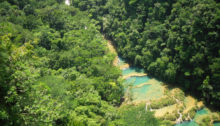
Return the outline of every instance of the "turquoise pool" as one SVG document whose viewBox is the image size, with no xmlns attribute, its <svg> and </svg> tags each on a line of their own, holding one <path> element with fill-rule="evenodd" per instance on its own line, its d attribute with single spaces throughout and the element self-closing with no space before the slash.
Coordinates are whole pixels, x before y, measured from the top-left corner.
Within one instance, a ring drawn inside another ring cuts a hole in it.
<svg viewBox="0 0 220 126">
<path fill-rule="evenodd" d="M 151 85 L 143 85 L 142 87 L 138 88 L 133 88 L 132 90 L 133 96 L 133 100 L 136 100 L 134 101 L 139 100 L 143 100 L 147 99 L 147 97 L 146 92 L 147 92 L 151 89 Z"/>
<path fill-rule="evenodd" d="M 176 124 L 175 126 L 200 126 L 194 121 L 187 121 L 185 122 L 184 122 L 180 124 Z"/>
<path fill-rule="evenodd" d="M 122 71 L 122 75 L 126 75 L 132 73 L 144 73 L 144 69 L 137 68 L 133 67 L 128 67 L 130 68 L 127 68 L 123 70 Z"/>
<path fill-rule="evenodd" d="M 207 109 L 203 109 L 205 108 L 202 109 L 197 111 L 195 116 L 193 120 L 194 121 L 186 121 L 180 124 L 176 124 L 175 126 L 199 126 L 195 121 L 194 122 L 195 118 L 201 115 L 208 114 L 208 113 Z M 213 125 L 215 126 L 215 124 Z M 218 126 L 217 124 L 216 126 Z"/>
<path fill-rule="evenodd" d="M 133 96 L 133 100 L 143 100 L 147 98 L 147 97 L 146 93 L 151 89 L 151 85 L 143 85 L 143 86 L 136 88 L 132 88 L 131 93 L 132 91 Z M 125 84 L 125 90 L 127 90 L 127 86 L 130 85 L 135 86 L 139 85 L 143 83 L 145 83 L 149 80 L 151 79 L 147 76 L 142 76 L 140 77 L 134 76 L 127 78 Z M 144 71 L 143 69 L 135 68 L 129 67 L 131 68 L 124 69 L 123 71 L 123 75 L 124 75 L 136 72 L 137 73 L 143 73 Z"/>
<path fill-rule="evenodd" d="M 220 122 L 214 122 L 214 126 L 220 126 Z"/>
<path fill-rule="evenodd" d="M 122 58 L 118 57 L 118 63 L 119 67 L 120 65 L 124 65 L 126 63 Z"/>
<path fill-rule="evenodd" d="M 150 85 L 144 85 L 140 87 L 134 88 L 133 87 L 131 91 L 133 94 L 133 99 L 134 101 L 139 100 L 143 100 L 153 98 L 161 97 L 163 95 L 160 92 L 159 88 L 155 87 L 155 85 L 152 85 L 148 84 Z M 135 76 L 129 77 L 131 78 L 126 79 L 125 86 L 125 91 L 127 88 L 128 84 L 130 84 L 134 86 L 140 85 L 140 84 L 148 82 L 151 79 L 147 76 L 143 76 L 139 77 Z M 200 126 L 194 121 L 198 116 L 208 114 L 208 110 L 204 108 L 202 109 L 197 111 L 195 116 L 194 117 L 192 121 L 186 121 L 182 123 L 178 124 L 173 125 L 175 126 Z M 144 69 L 142 69 L 134 67 L 130 67 L 123 70 L 122 69 L 122 74 L 125 75 L 127 75 L 133 73 L 144 73 Z M 118 65 L 124 65 L 126 62 L 122 59 L 119 56 L 119 60 Z M 220 122 L 213 122 L 214 126 L 220 126 Z"/>
<path fill-rule="evenodd" d="M 197 111 L 195 117 L 196 119 L 196 117 L 201 115 L 208 114 L 208 113 L 207 109 L 203 109 L 205 108 L 202 109 Z"/>
<path fill-rule="evenodd" d="M 127 79 L 126 78 L 126 83 L 124 84 L 133 84 L 131 85 L 136 86 L 140 84 L 145 83 L 150 79 L 148 76 L 142 76 L 140 77 L 131 77 Z"/>
</svg>

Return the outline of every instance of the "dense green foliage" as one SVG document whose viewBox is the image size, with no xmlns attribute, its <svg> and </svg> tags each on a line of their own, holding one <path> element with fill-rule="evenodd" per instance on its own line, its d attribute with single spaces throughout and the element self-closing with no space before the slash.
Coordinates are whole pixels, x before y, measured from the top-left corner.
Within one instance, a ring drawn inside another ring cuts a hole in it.
<svg viewBox="0 0 220 126">
<path fill-rule="evenodd" d="M 0 119 L 1 125 L 66 125 L 70 126 L 123 125 L 162 125 L 159 120 L 155 119 L 152 113 L 143 111 L 143 106 L 135 107 L 129 106 L 118 113 L 116 106 L 120 105 L 123 90 L 122 81 L 119 77 L 122 73 L 119 69 L 112 66 L 114 56 L 110 54 L 106 46 L 106 42 L 100 32 L 104 33 L 106 37 L 113 40 L 119 54 L 133 64 L 142 66 L 150 74 L 162 80 L 182 86 L 185 90 L 190 91 L 204 99 L 208 103 L 216 107 L 220 106 L 220 34 L 220 4 L 213 0 L 176 0 L 172 1 L 148 0 L 71 0 L 71 6 L 64 5 L 64 0 L 0 0 L 0 7 Z M 164 122 L 164 125 L 170 125 L 169 122 Z"/>
<path fill-rule="evenodd" d="M 136 106 L 131 106 L 129 105 L 121 107 L 120 109 L 122 117 L 122 119 L 123 119 L 125 123 L 124 125 L 127 126 L 159 126 L 160 124 L 158 120 L 152 117 L 152 115 L 153 113 L 149 111 L 145 111 L 145 106 L 143 103 L 142 105 Z"/>
<path fill-rule="evenodd" d="M 217 107 L 220 102 L 220 89 L 219 85 L 220 81 L 220 64 L 219 60 L 220 54 L 220 45 L 219 40 L 220 26 L 219 28 L 220 20 L 220 4 L 219 4 L 212 0 L 176 1 L 152 1 L 128 1 L 120 2 L 118 6 L 124 6 L 119 13 L 110 13 L 110 20 L 106 20 L 107 27 L 106 31 L 107 35 L 113 39 L 119 53 L 134 64 L 143 66 L 147 72 L 163 80 L 180 85 L 186 89 L 184 90 L 189 90 L 202 97 L 209 103 Z M 117 17 L 117 15 L 122 15 L 124 16 Z"/>
<path fill-rule="evenodd" d="M 99 23 L 102 31 L 108 38 L 113 40 L 119 54 L 132 64 L 144 67 L 147 72 L 157 78 L 180 86 L 198 96 L 211 105 L 216 107 L 220 107 L 220 24 L 220 3 L 213 0 L 176 0 L 172 1 L 152 0 L 111 0 L 107 1 L 103 0 L 85 0 L 81 1 L 73 0 L 72 4 L 78 7 L 82 10 L 87 10 Z M 89 6 L 86 6 L 89 1 Z"/>
<path fill-rule="evenodd" d="M 106 42 L 103 37 L 99 32 L 100 28 L 96 26 L 97 22 L 90 19 L 87 12 L 82 12 L 73 7 L 64 5 L 64 1 L 54 0 L 8 0 L 4 0 L 0 2 L 0 85 L 0 119 L 1 125 L 57 125 L 82 126 L 87 125 L 91 126 L 100 125 L 114 125 L 123 124 L 123 121 L 120 121 L 120 117 L 117 113 L 115 106 L 119 105 L 123 93 L 122 80 L 119 79 L 121 72 L 118 68 L 111 66 L 114 56 L 110 54 L 106 46 Z"/>
</svg>

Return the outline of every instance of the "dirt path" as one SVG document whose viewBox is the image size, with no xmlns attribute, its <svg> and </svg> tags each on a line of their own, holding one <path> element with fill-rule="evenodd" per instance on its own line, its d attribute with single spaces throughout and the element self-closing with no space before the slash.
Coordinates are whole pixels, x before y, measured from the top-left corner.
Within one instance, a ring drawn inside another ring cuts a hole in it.
<svg viewBox="0 0 220 126">
<path fill-rule="evenodd" d="M 113 61 L 113 65 L 116 66 L 118 65 L 118 56 L 116 51 L 111 41 L 109 40 L 108 39 L 107 45 L 111 53 L 112 53 L 117 56 L 115 58 Z"/>
</svg>

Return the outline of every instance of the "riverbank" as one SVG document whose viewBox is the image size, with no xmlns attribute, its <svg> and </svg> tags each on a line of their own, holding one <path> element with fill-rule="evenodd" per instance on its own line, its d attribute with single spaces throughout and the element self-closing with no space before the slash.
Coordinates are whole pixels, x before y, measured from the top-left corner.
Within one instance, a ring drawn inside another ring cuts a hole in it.
<svg viewBox="0 0 220 126">
<path fill-rule="evenodd" d="M 155 79 L 147 77 L 147 74 L 142 72 L 145 70 L 143 70 L 132 68 L 128 64 L 117 56 L 117 52 L 116 51 L 111 41 L 108 41 L 108 47 L 111 53 L 116 54 L 116 56 L 113 62 L 113 65 L 121 69 L 123 74 L 122 78 L 126 80 L 125 85 L 129 85 L 126 91 L 125 96 L 125 102 L 123 102 L 122 106 L 127 105 L 133 105 L 146 104 L 150 111 L 155 111 L 155 117 L 168 121 L 172 124 L 177 124 L 177 126 L 181 126 L 182 121 L 183 123 L 193 120 L 197 124 L 204 124 L 204 117 L 210 120 L 205 122 L 205 123 L 211 126 L 214 123 L 212 122 L 220 120 L 220 116 L 218 113 L 212 112 L 207 108 L 208 113 L 204 115 L 200 116 L 197 112 L 201 109 L 205 107 L 202 101 L 198 101 L 191 96 L 185 96 L 184 92 L 180 88 L 168 89 L 166 84 Z"/>
</svg>

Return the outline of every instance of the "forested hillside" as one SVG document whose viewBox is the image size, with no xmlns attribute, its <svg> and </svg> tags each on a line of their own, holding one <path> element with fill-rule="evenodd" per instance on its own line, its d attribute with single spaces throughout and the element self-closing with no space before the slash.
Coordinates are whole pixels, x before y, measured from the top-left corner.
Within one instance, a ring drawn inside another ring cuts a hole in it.
<svg viewBox="0 0 220 126">
<path fill-rule="evenodd" d="M 156 1 L 146 0 L 141 1 L 129 0 L 131 1 L 118 2 L 118 7 L 113 6 L 118 12 L 113 12 L 109 11 L 110 14 L 108 15 L 103 23 L 103 27 L 106 34 L 113 39 L 118 51 L 122 56 L 135 65 L 140 65 L 144 67 L 148 73 L 158 78 L 174 84 L 180 85 L 186 90 L 198 95 L 206 101 L 206 103 L 219 107 L 220 105 L 220 28 L 220 4 L 212 0 L 196 0 L 190 1 L 186 0 L 172 1 Z"/>
<path fill-rule="evenodd" d="M 115 57 L 107 51 L 106 42 L 103 37 L 99 32 L 99 27 L 95 26 L 96 21 L 89 19 L 87 12 L 82 12 L 73 7 L 64 5 L 64 1 L 48 0 L 4 0 L 0 2 L 0 94 L 0 122 L 2 126 L 16 125 L 38 126 L 64 125 L 75 126 L 93 125 L 116 125 L 124 122 L 120 119 L 115 107 L 119 105 L 123 92 L 122 82 L 119 78 L 121 71 L 117 68 L 112 66 L 112 61 Z"/>
<path fill-rule="evenodd" d="M 207 104 L 210 104 L 218 108 L 220 105 L 220 31 L 220 4 L 213 0 L 194 0 L 190 1 L 186 0 L 169 1 L 141 0 L 131 0 L 129 1 L 117 2 L 113 4 L 109 4 L 119 12 L 111 12 L 112 9 L 109 9 L 109 14 L 103 22 L 103 27 L 106 34 L 113 39 L 118 51 L 122 56 L 135 65 L 140 65 L 144 67 L 148 73 L 158 78 L 174 84 L 182 86 L 185 90 L 197 95 L 206 101 Z"/>
<path fill-rule="evenodd" d="M 119 54 L 124 58 L 134 65 L 144 67 L 148 74 L 167 82 L 184 88 L 184 90 L 193 94 L 204 100 L 208 104 L 217 108 L 220 106 L 220 26 L 220 5 L 218 1 L 210 0 L 170 0 L 166 1 L 160 0 L 111 0 L 107 1 L 103 0 L 83 0 L 79 1 L 73 0 L 72 5 L 89 12 L 94 19 L 98 20 L 102 31 L 109 39 L 113 40 Z"/>
<path fill-rule="evenodd" d="M 123 81 L 120 69 L 112 65 L 115 55 L 110 53 L 107 47 L 107 42 L 103 36 L 112 41 L 116 48 L 120 56 L 124 58 L 133 65 L 143 67 L 149 75 L 180 87 L 192 94 L 203 100 L 208 104 L 218 110 L 220 105 L 220 3 L 216 0 L 170 0 L 166 1 L 160 0 L 70 0 L 71 6 L 64 5 L 64 0 L 0 0 L 0 125 L 7 126 L 15 125 L 16 126 L 50 126 L 54 125 L 71 126 L 132 126 L 141 125 L 148 126 L 166 125 L 166 120 L 164 122 L 154 117 L 152 112 L 143 111 L 145 106 L 143 105 L 133 107 L 125 106 L 120 112 L 117 107 L 121 104 L 124 93 Z"/>
<path fill-rule="evenodd" d="M 0 122 L 2 126 L 53 126 L 101 126 L 136 125 L 136 118 L 125 118 L 129 115 L 137 116 L 137 110 L 149 117 L 143 121 L 141 117 L 140 124 L 159 125 L 160 121 L 154 117 L 152 112 L 140 111 L 140 107 L 134 108 L 130 110 L 118 111 L 117 107 L 121 104 L 121 100 L 124 93 L 123 81 L 120 77 L 122 73 L 120 69 L 112 65 L 115 55 L 110 53 L 107 47 L 107 43 L 100 31 L 101 28 L 96 18 L 93 18 L 89 12 L 80 10 L 79 8 L 65 5 L 63 0 L 2 0 L 0 3 L 0 92 Z M 128 125 L 127 120 L 131 120 Z"/>
</svg>

